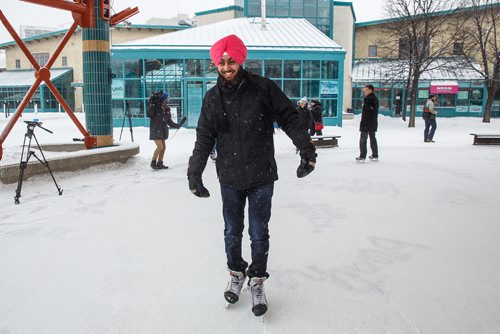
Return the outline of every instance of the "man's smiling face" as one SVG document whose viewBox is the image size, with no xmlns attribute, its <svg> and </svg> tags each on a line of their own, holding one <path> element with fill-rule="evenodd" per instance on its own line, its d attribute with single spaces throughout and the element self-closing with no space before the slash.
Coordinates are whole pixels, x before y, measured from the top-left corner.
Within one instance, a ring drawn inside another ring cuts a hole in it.
<svg viewBox="0 0 500 334">
<path fill-rule="evenodd" d="M 238 72 L 241 66 L 233 59 L 228 55 L 224 55 L 220 60 L 218 65 L 217 66 L 219 72 L 226 81 L 231 81 L 235 80 Z"/>
</svg>

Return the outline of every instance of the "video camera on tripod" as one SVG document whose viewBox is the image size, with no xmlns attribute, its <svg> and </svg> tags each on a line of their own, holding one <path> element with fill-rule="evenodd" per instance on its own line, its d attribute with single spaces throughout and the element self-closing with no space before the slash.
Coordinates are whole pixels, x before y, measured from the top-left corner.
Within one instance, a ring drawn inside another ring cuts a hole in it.
<svg viewBox="0 0 500 334">
<path fill-rule="evenodd" d="M 48 162 L 45 157 L 34 132 L 34 128 L 38 127 L 52 134 L 53 132 L 50 130 L 41 126 L 43 123 L 38 121 L 32 120 L 34 121 L 24 121 L 27 125 L 27 131 L 25 135 L 21 154 L 21 158 L 19 166 L 20 173 L 19 171 L 18 185 L 16 191 L 15 198 L 15 205 L 20 203 L 19 199 L 21 196 L 21 192 L 23 181 L 25 171 L 27 167 L 29 161 L 32 156 L 36 158 L 39 162 L 47 168 L 51 176 L 58 191 L 59 195 L 62 195 L 63 191 L 59 186 L 56 181 Z M 32 149 L 31 144 L 33 137 L 41 155 L 41 159 Z"/>
<path fill-rule="evenodd" d="M 34 121 L 24 121 L 27 125 L 28 131 L 34 132 L 32 131 L 36 128 L 34 127 L 39 127 L 44 130 L 52 134 L 53 133 L 52 131 L 47 129 L 47 128 L 42 127 L 43 122 L 32 120 Z"/>
</svg>

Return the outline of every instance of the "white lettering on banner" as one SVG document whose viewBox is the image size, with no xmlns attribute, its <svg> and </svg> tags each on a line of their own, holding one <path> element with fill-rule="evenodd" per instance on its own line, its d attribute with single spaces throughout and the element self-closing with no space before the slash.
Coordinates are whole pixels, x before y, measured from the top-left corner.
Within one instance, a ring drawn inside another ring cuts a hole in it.
<svg viewBox="0 0 500 334">
<path fill-rule="evenodd" d="M 446 86 L 440 86 L 436 87 L 436 90 L 440 93 L 447 93 L 452 91 L 452 87 Z"/>
<path fill-rule="evenodd" d="M 334 98 L 338 97 L 338 88 L 339 84 L 337 80 L 332 80 L 326 81 L 324 80 L 320 82 L 320 98 Z"/>
<path fill-rule="evenodd" d="M 112 81 L 112 85 L 111 89 L 112 93 L 112 99 L 123 99 L 125 94 L 124 93 L 125 89 L 125 85 L 124 80 L 120 79 L 113 79 Z"/>
</svg>

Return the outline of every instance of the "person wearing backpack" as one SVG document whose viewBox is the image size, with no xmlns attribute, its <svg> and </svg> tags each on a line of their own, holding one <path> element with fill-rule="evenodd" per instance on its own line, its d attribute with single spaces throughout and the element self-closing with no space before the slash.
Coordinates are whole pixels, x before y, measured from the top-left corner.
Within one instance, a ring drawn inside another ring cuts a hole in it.
<svg viewBox="0 0 500 334">
<path fill-rule="evenodd" d="M 437 95 L 430 95 L 428 100 L 424 106 L 422 117 L 425 122 L 424 137 L 424 142 L 430 142 L 434 143 L 435 141 L 433 139 L 437 126 L 436 118 L 437 112 L 435 109 L 435 104 L 437 101 Z"/>
<path fill-rule="evenodd" d="M 248 72 L 242 67 L 247 55 L 247 49 L 243 42 L 236 35 L 229 35 L 216 42 L 210 50 L 210 56 L 219 73 L 217 84 L 208 91 L 204 97 L 201 112 L 196 130 L 197 137 L 192 155 L 189 160 L 187 173 L 190 191 L 197 197 L 209 197 L 211 193 L 203 186 L 202 177 L 211 149 L 216 141 L 217 152 L 216 169 L 220 185 L 224 223 L 224 236 L 227 265 L 229 272 L 229 281 L 224 292 L 224 299 L 231 304 L 236 303 L 247 277 L 252 299 L 252 311 L 255 316 L 261 316 L 266 312 L 268 307 L 264 289 L 264 282 L 269 276 L 267 269 L 269 246 L 269 232 L 268 225 L 271 215 L 271 205 L 275 182 L 278 178 L 277 167 L 274 155 L 273 128 L 274 120 L 292 140 L 295 147 L 299 148 L 301 161 L 296 173 L 299 179 L 314 171 L 316 160 L 315 148 L 307 132 L 302 126 L 298 112 L 291 102 L 283 92 L 272 80 Z M 242 240 L 244 228 L 245 205 L 248 199 L 248 209 L 249 233 L 251 241 L 251 261 L 250 265 L 242 258 Z"/>
<path fill-rule="evenodd" d="M 150 119 L 150 140 L 154 140 L 156 147 L 152 157 L 150 167 L 155 170 L 164 169 L 168 169 L 168 166 L 165 166 L 163 162 L 164 156 L 166 149 L 165 140 L 168 139 L 169 133 L 169 127 L 179 129 L 182 125 L 172 121 L 170 109 L 168 105 L 169 96 L 167 92 L 160 91 L 153 94 L 150 99 L 147 112 L 147 115 Z"/>
</svg>

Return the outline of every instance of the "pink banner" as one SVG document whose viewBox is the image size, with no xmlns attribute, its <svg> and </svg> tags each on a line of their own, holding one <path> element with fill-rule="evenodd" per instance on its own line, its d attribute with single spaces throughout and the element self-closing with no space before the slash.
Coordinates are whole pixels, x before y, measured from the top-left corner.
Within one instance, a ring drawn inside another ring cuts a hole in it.
<svg viewBox="0 0 500 334">
<path fill-rule="evenodd" d="M 457 94 L 458 92 L 458 85 L 432 85 L 431 83 L 430 89 L 430 93 L 433 94 Z"/>
</svg>

